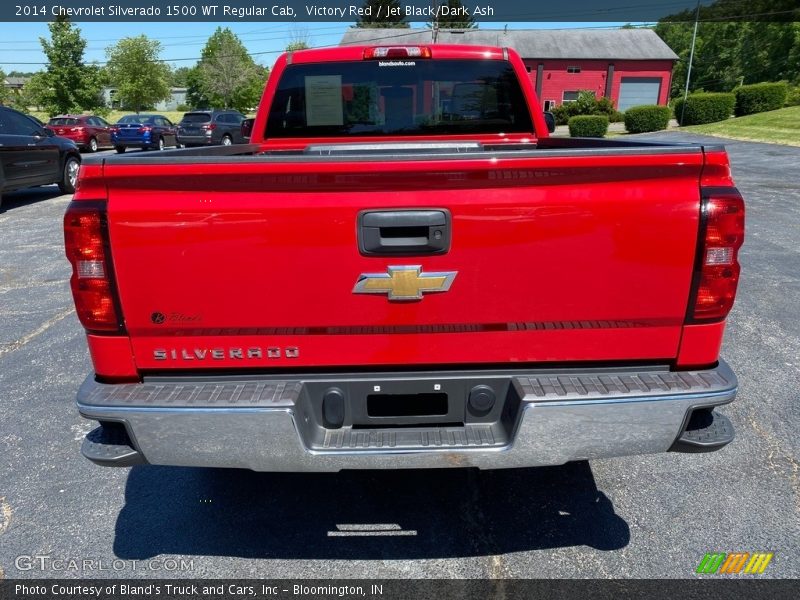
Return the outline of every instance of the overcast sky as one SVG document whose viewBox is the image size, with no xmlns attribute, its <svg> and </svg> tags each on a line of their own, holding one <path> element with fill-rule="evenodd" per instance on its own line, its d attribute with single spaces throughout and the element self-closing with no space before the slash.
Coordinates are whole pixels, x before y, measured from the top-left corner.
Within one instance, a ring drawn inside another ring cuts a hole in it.
<svg viewBox="0 0 800 600">
<path fill-rule="evenodd" d="M 208 38 L 218 26 L 228 27 L 238 35 L 257 62 L 270 67 L 292 37 L 306 33 L 311 46 L 337 45 L 344 32 L 351 24 L 323 22 L 307 23 L 235 23 L 166 23 L 95 23 L 77 23 L 88 43 L 85 55 L 87 62 L 105 62 L 105 48 L 121 38 L 144 34 L 161 42 L 163 46 L 162 57 L 174 66 L 193 66 Z M 0 67 L 7 73 L 11 71 L 33 72 L 43 68 L 45 60 L 38 37 L 50 37 L 46 23 L 18 23 L 0 23 L 2 34 L 0 38 Z M 621 26 L 625 23 L 510 23 L 508 29 L 533 28 L 597 28 Z M 504 23 L 483 23 L 482 29 L 503 29 Z M 424 27 L 425 23 L 411 23 L 412 27 Z"/>
</svg>

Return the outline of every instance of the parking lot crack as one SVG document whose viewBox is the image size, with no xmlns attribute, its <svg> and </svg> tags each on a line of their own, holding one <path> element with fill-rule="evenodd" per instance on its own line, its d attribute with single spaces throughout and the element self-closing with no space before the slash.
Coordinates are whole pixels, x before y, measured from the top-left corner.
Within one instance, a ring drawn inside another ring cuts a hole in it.
<svg viewBox="0 0 800 600">
<path fill-rule="evenodd" d="M 750 424 L 757 434 L 764 439 L 768 446 L 769 451 L 767 457 L 768 465 L 769 469 L 779 476 L 783 476 L 784 469 L 777 461 L 783 460 L 788 463 L 789 471 L 788 477 L 790 486 L 794 495 L 795 503 L 795 511 L 800 513 L 800 464 L 794 456 L 784 450 L 781 444 L 767 431 L 757 422 L 754 416 L 750 415 L 748 417 Z"/>
<path fill-rule="evenodd" d="M 51 327 L 69 315 L 75 312 L 75 308 L 72 307 L 59 313 L 42 323 L 38 328 L 22 337 L 10 343 L 0 346 L 0 358 L 21 348 L 33 340 L 46 331 Z"/>
</svg>

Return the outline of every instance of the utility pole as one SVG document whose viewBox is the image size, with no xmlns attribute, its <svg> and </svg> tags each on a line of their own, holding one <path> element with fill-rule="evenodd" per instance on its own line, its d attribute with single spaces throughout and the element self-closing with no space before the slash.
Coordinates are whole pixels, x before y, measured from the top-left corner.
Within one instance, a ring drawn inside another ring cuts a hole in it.
<svg viewBox="0 0 800 600">
<path fill-rule="evenodd" d="M 439 28 L 439 20 L 438 18 L 439 4 L 438 0 L 432 0 L 432 5 L 435 9 L 433 25 L 432 30 L 432 42 L 435 44 L 437 40 Z"/>
<path fill-rule="evenodd" d="M 691 73 L 697 33 L 699 20 L 700 0 L 698 0 L 696 7 L 694 28 L 690 52 L 689 62 L 686 79 L 684 98 L 684 103 L 682 104 L 681 117 L 680 121 L 682 125 L 684 117 L 687 97 L 688 97 Z"/>
</svg>

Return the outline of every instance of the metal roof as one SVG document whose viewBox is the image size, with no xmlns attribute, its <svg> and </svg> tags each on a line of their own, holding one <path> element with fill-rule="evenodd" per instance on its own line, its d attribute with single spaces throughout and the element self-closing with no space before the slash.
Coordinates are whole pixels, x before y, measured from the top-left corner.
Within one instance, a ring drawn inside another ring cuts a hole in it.
<svg viewBox="0 0 800 600">
<path fill-rule="evenodd" d="M 9 87 L 23 87 L 27 83 L 30 78 L 26 77 L 9 76 L 4 79 L 4 84 Z"/>
<path fill-rule="evenodd" d="M 471 29 L 467 30 L 440 30 L 437 39 L 438 44 L 460 44 L 511 47 L 525 59 L 570 59 L 657 60 L 678 60 L 677 56 L 661 38 L 650 28 L 579 30 L 574 29 L 534 30 Z M 358 28 L 352 27 L 345 32 L 339 45 L 401 44 L 406 43 L 432 43 L 432 29 L 392 29 Z"/>
</svg>

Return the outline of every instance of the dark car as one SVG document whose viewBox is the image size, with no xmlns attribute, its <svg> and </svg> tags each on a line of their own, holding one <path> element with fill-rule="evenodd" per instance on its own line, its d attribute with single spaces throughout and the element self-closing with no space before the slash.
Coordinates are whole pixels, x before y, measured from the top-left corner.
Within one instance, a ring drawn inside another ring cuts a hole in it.
<svg viewBox="0 0 800 600">
<path fill-rule="evenodd" d="M 178 126 L 178 142 L 185 146 L 216 145 L 228 145 L 244 142 L 241 131 L 241 124 L 246 116 L 234 110 L 208 110 L 206 111 L 196 111 L 185 113 Z"/>
<path fill-rule="evenodd" d="M 71 139 L 80 149 L 95 153 L 100 147 L 111 147 L 111 125 L 102 118 L 94 115 L 60 115 L 50 119 L 46 127 L 51 130 L 57 135 Z"/>
<path fill-rule="evenodd" d="M 144 150 L 151 149 L 163 150 L 167 146 L 177 146 L 176 127 L 171 121 L 162 115 L 154 114 L 134 114 L 123 116 L 111 129 L 111 141 L 117 152 L 122 153 L 129 147 L 140 148 Z"/>
<path fill-rule="evenodd" d="M 2 203 L 2 193 L 16 189 L 57 183 L 63 193 L 74 193 L 81 159 L 79 151 L 75 143 L 68 139 L 56 136 L 35 119 L 8 107 L 0 106 L 0 203 Z"/>
</svg>

